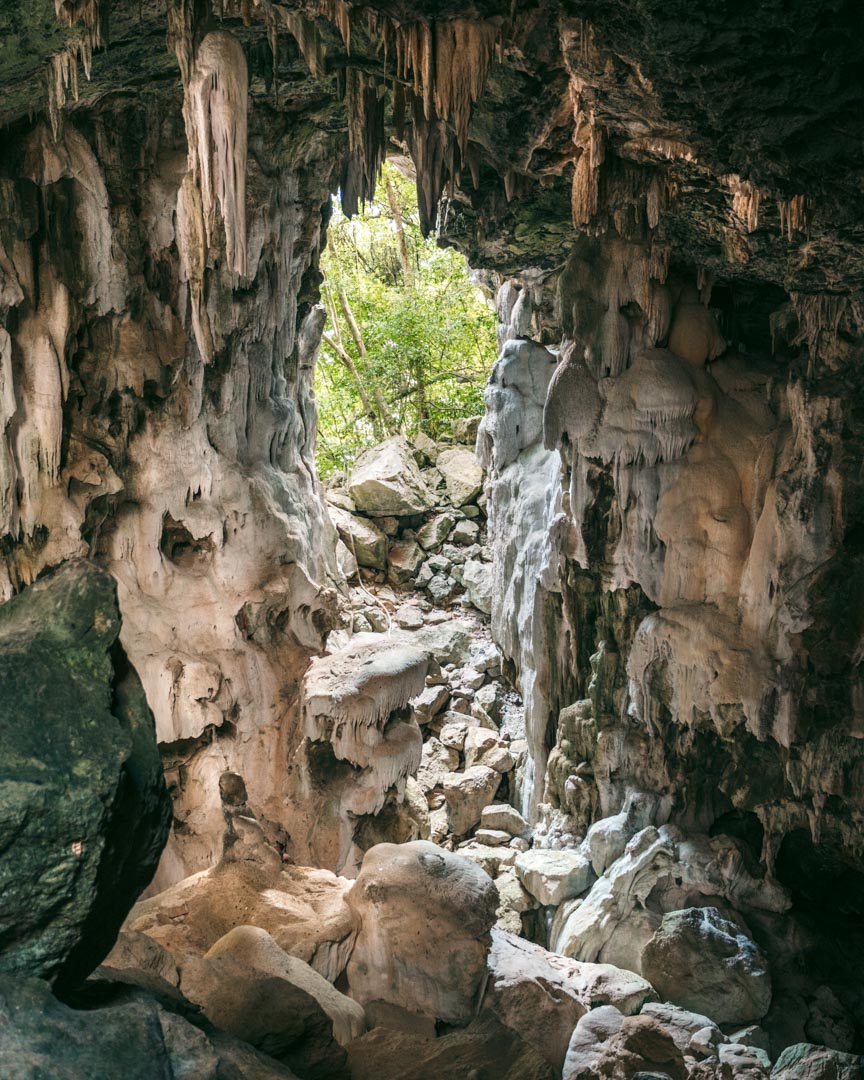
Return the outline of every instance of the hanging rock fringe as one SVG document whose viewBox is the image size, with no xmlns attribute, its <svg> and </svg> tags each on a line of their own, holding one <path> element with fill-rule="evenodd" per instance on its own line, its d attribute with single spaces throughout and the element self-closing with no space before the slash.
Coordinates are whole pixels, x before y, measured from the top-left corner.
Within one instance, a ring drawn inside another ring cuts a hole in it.
<svg viewBox="0 0 864 1080">
<path fill-rule="evenodd" d="M 83 29 L 83 34 L 79 39 L 69 43 L 65 49 L 51 56 L 49 63 L 47 95 L 47 110 L 55 141 L 61 137 L 61 111 L 70 98 L 78 101 L 78 64 L 82 65 L 87 81 L 91 79 L 92 57 L 93 50 L 100 47 L 107 42 L 108 30 L 108 5 L 100 0 L 55 0 L 55 15 L 70 27 L 80 25 Z"/>
</svg>

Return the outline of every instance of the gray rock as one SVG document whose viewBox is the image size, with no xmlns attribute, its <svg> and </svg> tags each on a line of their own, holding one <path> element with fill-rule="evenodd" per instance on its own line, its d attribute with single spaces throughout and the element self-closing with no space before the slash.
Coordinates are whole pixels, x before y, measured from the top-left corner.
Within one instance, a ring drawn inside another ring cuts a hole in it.
<svg viewBox="0 0 864 1080">
<path fill-rule="evenodd" d="M 447 511 L 434 516 L 418 530 L 416 536 L 417 540 L 426 551 L 436 550 L 448 537 L 455 524 L 455 516 Z"/>
<path fill-rule="evenodd" d="M 446 776 L 459 766 L 459 752 L 443 744 L 433 736 L 423 743 L 421 763 L 417 772 L 416 779 L 424 793 L 428 793 L 434 789 L 443 785 Z"/>
<path fill-rule="evenodd" d="M 141 684 L 119 644 L 120 619 L 114 581 L 91 563 L 70 562 L 0 606 L 0 737 L 3 763 L 0 793 L 0 972 L 39 976 L 62 988 L 79 983 L 109 953 L 125 915 L 153 876 L 168 833 L 171 814 L 153 722 Z"/>
<path fill-rule="evenodd" d="M 404 604 L 398 608 L 394 614 L 394 620 L 398 626 L 408 629 L 419 629 L 423 624 L 423 614 L 417 606 L 412 604 Z"/>
<path fill-rule="evenodd" d="M 465 834 L 479 822 L 483 807 L 493 802 L 501 779 L 500 773 L 485 765 L 475 765 L 461 773 L 451 772 L 443 778 L 443 787 L 452 831 L 458 836 Z"/>
<path fill-rule="evenodd" d="M 465 546 L 474 544 L 479 534 L 479 527 L 476 522 L 466 519 L 457 522 L 452 531 L 451 538 L 454 543 Z"/>
<path fill-rule="evenodd" d="M 352 514 L 356 509 L 354 502 L 346 492 L 338 488 L 336 489 L 325 489 L 324 494 L 325 500 L 330 506 L 339 508 Z"/>
<path fill-rule="evenodd" d="M 296 1080 L 295 1074 L 286 1067 L 254 1050 L 251 1046 L 214 1029 L 178 995 L 159 994 L 158 1000 L 135 986 L 100 981 L 97 986 L 106 1004 L 73 1010 L 53 997 L 47 984 L 40 980 L 0 976 L 0 1057 L 3 1080 L 35 1080 L 38 1076 L 55 1080 L 75 1080 L 122 1077 L 126 1080 L 151 1080 L 158 1075 L 195 1080 Z"/>
<path fill-rule="evenodd" d="M 348 490 L 358 509 L 374 515 L 387 516 L 410 515 L 427 512 L 434 504 L 434 497 L 428 488 L 417 466 L 407 440 L 402 436 L 395 436 L 359 455 L 350 476 Z"/>
<path fill-rule="evenodd" d="M 462 619 L 455 619 L 445 614 L 443 620 L 437 624 L 432 619 L 418 631 L 398 630 L 399 638 L 431 653 L 440 664 L 461 663 L 467 658 L 475 631 L 474 624 Z"/>
<path fill-rule="evenodd" d="M 359 565 L 375 569 L 384 569 L 386 565 L 388 541 L 386 534 L 372 522 L 355 516 L 337 507 L 329 507 L 329 514 L 340 538 L 356 558 Z"/>
<path fill-rule="evenodd" d="M 419 432 L 411 441 L 416 450 L 420 452 L 421 456 L 432 464 L 436 461 L 439 451 L 437 444 L 427 435 L 423 432 Z"/>
<path fill-rule="evenodd" d="M 373 632 L 373 628 L 371 624 L 364 613 L 358 612 L 354 614 L 352 621 L 352 628 L 355 633 L 362 633 Z"/>
<path fill-rule="evenodd" d="M 860 1080 L 864 1063 L 860 1056 L 846 1053 L 807 1043 L 799 1043 L 785 1048 L 777 1060 L 771 1072 L 771 1080 Z"/>
<path fill-rule="evenodd" d="M 421 567 L 424 557 L 422 549 L 414 541 L 397 541 L 391 545 L 387 558 L 388 564 L 388 579 L 393 583 L 399 585 L 406 585 L 414 579 Z"/>
<path fill-rule="evenodd" d="M 485 807 L 481 816 L 481 824 L 483 828 L 506 831 L 511 837 L 528 837 L 531 832 L 531 827 L 518 810 L 508 804 L 498 803 Z"/>
<path fill-rule="evenodd" d="M 515 864 L 517 875 L 524 888 L 544 906 L 556 906 L 584 892 L 595 878 L 589 862 L 579 850 L 535 849 L 518 854 Z"/>
<path fill-rule="evenodd" d="M 448 558 L 441 554 L 436 554 L 429 558 L 424 565 L 428 566 L 434 573 L 445 573 L 452 567 L 452 561 Z"/>
<path fill-rule="evenodd" d="M 454 506 L 459 507 L 475 498 L 482 491 L 483 471 L 473 451 L 463 446 L 457 446 L 439 453 L 436 463 L 437 470 L 444 476 L 448 497 Z"/>
<path fill-rule="evenodd" d="M 442 573 L 438 573 L 431 579 L 426 587 L 432 600 L 436 603 L 443 603 L 453 596 L 456 588 L 456 583 L 454 579 Z"/>
<path fill-rule="evenodd" d="M 717 1023 L 744 1023 L 762 1018 L 770 1007 L 771 985 L 765 956 L 740 926 L 723 916 L 715 907 L 685 909 L 668 913 L 642 952 L 642 973 L 666 1000 L 711 1017 Z"/>
<path fill-rule="evenodd" d="M 464 687 L 475 692 L 480 690 L 485 680 L 484 674 L 470 667 L 466 667 L 463 671 L 461 682 Z"/>
<path fill-rule="evenodd" d="M 435 685 L 427 685 L 423 691 L 411 702 L 417 720 L 421 725 L 427 723 L 444 709 L 448 702 L 450 695 L 449 689 L 445 682 Z"/>
<path fill-rule="evenodd" d="M 487 614 L 491 614 L 493 594 L 493 572 L 491 564 L 470 558 L 465 564 L 463 569 L 462 582 L 467 594 L 470 603 L 479 610 Z"/>
<path fill-rule="evenodd" d="M 380 633 L 386 632 L 389 627 L 389 619 L 386 613 L 379 608 L 369 607 L 363 609 L 361 614 L 364 615 L 371 626 L 373 631 Z"/>
<path fill-rule="evenodd" d="M 336 552 L 336 561 L 339 572 L 344 579 L 350 580 L 358 573 L 358 565 L 357 561 L 352 553 L 341 539 L 337 539 Z"/>
</svg>

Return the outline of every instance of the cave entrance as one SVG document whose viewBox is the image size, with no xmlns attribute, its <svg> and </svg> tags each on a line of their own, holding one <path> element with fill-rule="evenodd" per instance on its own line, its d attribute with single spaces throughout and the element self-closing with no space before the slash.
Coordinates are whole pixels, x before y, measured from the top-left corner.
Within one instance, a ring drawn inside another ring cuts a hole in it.
<svg viewBox="0 0 864 1080">
<path fill-rule="evenodd" d="M 408 159 L 392 158 L 385 162 L 374 198 L 349 221 L 334 198 L 327 245 L 321 260 L 323 301 L 327 316 L 315 387 L 319 410 L 317 465 L 325 482 L 347 476 L 360 452 L 398 434 L 414 442 L 471 441 L 471 420 L 483 412 L 483 387 L 496 356 L 496 322 L 492 292 L 458 252 L 422 236 L 415 184 Z"/>
</svg>

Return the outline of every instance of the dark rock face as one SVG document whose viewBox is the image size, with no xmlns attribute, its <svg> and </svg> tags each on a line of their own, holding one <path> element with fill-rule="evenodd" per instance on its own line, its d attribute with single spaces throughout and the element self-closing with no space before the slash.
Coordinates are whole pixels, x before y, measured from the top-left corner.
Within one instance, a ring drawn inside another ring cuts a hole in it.
<svg viewBox="0 0 864 1080">
<path fill-rule="evenodd" d="M 157 1000 L 134 988 L 103 985 L 101 999 L 89 1000 L 87 1008 L 76 1010 L 58 1002 L 41 980 L 0 976 L 0 1064 L 4 1080 L 28 1080 L 35 1076 L 49 1076 L 54 1080 L 80 1080 L 84 1077 L 126 1077 L 130 1080 L 149 1080 L 158 1075 L 193 1076 L 198 1080 L 294 1080 L 294 1074 L 287 1068 L 255 1052 L 250 1046 L 217 1032 L 200 1020 L 192 1024 L 183 1014 L 193 1012 L 182 998 Z"/>
<path fill-rule="evenodd" d="M 86 562 L 69 563 L 0 608 L 0 811 L 0 971 L 44 977 L 61 989 L 81 981 L 107 954 L 129 909 L 153 876 L 169 830 L 170 806 L 154 736 L 154 725 L 140 682 L 117 641 L 120 624 L 115 585 L 108 575 Z"/>
</svg>

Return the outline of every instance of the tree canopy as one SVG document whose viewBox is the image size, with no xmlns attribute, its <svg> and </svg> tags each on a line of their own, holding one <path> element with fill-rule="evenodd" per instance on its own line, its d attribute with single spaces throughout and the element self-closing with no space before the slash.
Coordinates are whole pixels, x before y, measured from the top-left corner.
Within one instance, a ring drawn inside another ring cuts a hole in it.
<svg viewBox="0 0 864 1080">
<path fill-rule="evenodd" d="M 321 266 L 324 277 L 322 295 L 328 315 L 317 373 L 316 389 L 319 409 L 318 463 L 322 476 L 349 469 L 359 451 L 396 432 L 412 436 L 422 431 L 434 439 L 447 432 L 455 419 L 483 412 L 482 389 L 496 354 L 494 310 L 472 278 L 464 257 L 421 236 L 414 184 L 387 162 L 374 200 L 349 222 L 335 205 Z"/>
</svg>

